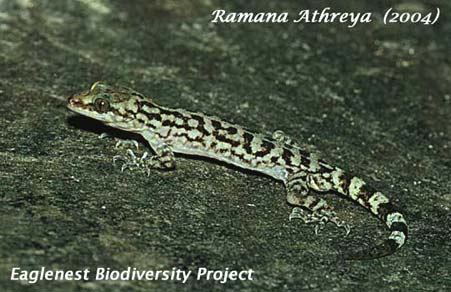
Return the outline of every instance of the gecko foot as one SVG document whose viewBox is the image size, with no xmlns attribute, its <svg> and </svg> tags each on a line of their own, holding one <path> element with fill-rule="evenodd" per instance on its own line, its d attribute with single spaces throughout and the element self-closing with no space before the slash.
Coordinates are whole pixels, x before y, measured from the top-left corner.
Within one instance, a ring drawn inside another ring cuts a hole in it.
<svg viewBox="0 0 451 292">
<path fill-rule="evenodd" d="M 122 173 L 127 168 L 131 169 L 135 168 L 144 170 L 145 174 L 146 173 L 149 177 L 152 169 L 174 169 L 174 161 L 172 155 L 164 155 L 160 156 L 150 155 L 147 151 L 143 153 L 141 157 L 136 156 L 132 149 L 126 149 L 127 156 L 117 155 L 113 157 L 113 164 L 118 160 L 124 161 L 121 168 Z"/>
<path fill-rule="evenodd" d="M 316 214 L 303 209 L 298 207 L 294 207 L 289 217 L 289 220 L 296 219 L 301 219 L 304 223 L 308 224 L 312 223 L 315 224 L 315 234 L 318 235 L 320 231 L 324 228 L 325 224 L 328 222 L 328 218 L 324 216 L 319 216 Z"/>
<path fill-rule="evenodd" d="M 298 207 L 294 207 L 289 217 L 290 222 L 293 219 L 300 219 L 307 224 L 311 223 L 315 224 L 315 234 L 317 235 L 324 228 L 326 223 L 330 222 L 334 223 L 337 227 L 341 227 L 345 229 L 346 234 L 344 235 L 347 236 L 350 232 L 350 226 L 342 221 L 336 216 L 334 211 L 326 210 L 322 210 L 318 212 L 311 212 L 304 209 Z"/>
<path fill-rule="evenodd" d="M 142 162 L 148 155 L 147 151 L 146 153 L 145 151 L 141 158 L 138 158 L 135 154 L 131 149 L 127 149 L 126 154 L 127 152 L 127 156 L 117 155 L 113 157 L 113 164 L 116 164 L 116 161 L 120 160 L 124 161 L 124 162 L 121 167 L 121 172 L 128 168 L 131 169 L 135 167 L 139 168 L 142 164 Z"/>
<path fill-rule="evenodd" d="M 341 220 L 336 217 L 332 217 L 334 218 L 330 218 L 329 221 L 335 224 L 337 227 L 342 228 L 345 230 L 345 237 L 348 236 L 351 230 L 351 226 L 349 224 L 343 223 L 345 222 Z"/>
</svg>

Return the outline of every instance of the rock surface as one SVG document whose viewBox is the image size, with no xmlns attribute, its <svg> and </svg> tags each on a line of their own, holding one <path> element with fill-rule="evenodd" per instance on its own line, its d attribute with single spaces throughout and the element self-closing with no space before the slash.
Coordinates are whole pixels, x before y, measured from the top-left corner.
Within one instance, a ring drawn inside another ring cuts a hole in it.
<svg viewBox="0 0 451 292">
<path fill-rule="evenodd" d="M 341 291 L 420 290 L 434 291 L 450 289 L 451 248 L 450 244 L 451 168 L 450 145 L 451 121 L 451 6 L 449 1 L 433 1 L 441 10 L 441 17 L 434 26 L 401 24 L 383 25 L 381 15 L 389 7 L 426 12 L 435 11 L 435 7 L 415 2 L 384 1 L 384 7 L 369 0 L 347 5 L 326 1 L 273 1 L 265 5 L 260 1 L 170 1 L 64 1 L 0 0 L 0 283 L 1 291 L 289 291 L 308 290 Z M 388 233 L 383 225 L 361 207 L 331 194 L 324 195 L 353 228 L 348 238 L 331 225 L 315 236 L 312 226 L 288 220 L 290 209 L 286 204 L 282 185 L 270 179 L 199 159 L 177 158 L 177 170 L 170 172 L 151 171 L 149 177 L 139 170 L 121 171 L 111 158 L 118 153 L 113 139 L 98 139 L 99 133 L 111 131 L 97 122 L 68 112 L 65 107 L 65 98 L 86 89 L 97 79 L 124 85 L 152 96 L 162 105 L 209 113 L 262 132 L 282 130 L 331 162 L 356 173 L 389 195 L 406 213 L 411 232 L 407 245 L 393 256 L 373 261 L 343 262 L 338 259 L 341 253 L 371 245 L 384 239 Z M 130 266 L 140 269 L 170 269 L 174 267 L 196 271 L 200 266 L 212 269 L 252 269 L 256 272 L 255 281 L 238 281 L 221 284 L 210 281 L 191 280 L 184 284 L 168 281 L 43 281 L 33 284 L 9 280 L 12 267 L 32 270 L 43 266 L 49 269 L 77 269 L 107 267 L 123 270 Z M 337 11 L 374 12 L 374 22 L 349 28 L 342 24 L 300 24 L 210 23 L 212 10 L 245 11 L 288 11 L 294 15 L 301 9 L 321 9 L 328 5 Z"/>
</svg>

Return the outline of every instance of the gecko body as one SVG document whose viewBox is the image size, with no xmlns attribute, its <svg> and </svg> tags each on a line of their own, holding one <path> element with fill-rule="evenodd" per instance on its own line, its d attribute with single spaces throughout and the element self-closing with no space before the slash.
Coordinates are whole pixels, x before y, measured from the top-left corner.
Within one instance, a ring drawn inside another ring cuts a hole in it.
<svg viewBox="0 0 451 292">
<path fill-rule="evenodd" d="M 109 126 L 141 135 L 149 144 L 155 155 L 142 157 L 141 162 L 150 168 L 171 169 L 175 167 L 174 153 L 178 153 L 206 157 L 270 176 L 284 183 L 287 191 L 287 202 L 296 208 L 293 217 L 320 224 L 331 222 L 349 231 L 348 225 L 341 221 L 323 198 L 311 192 L 336 192 L 351 199 L 364 207 L 383 221 L 387 226 L 390 232 L 389 238 L 382 243 L 367 251 L 355 253 L 351 258 L 361 259 L 382 257 L 391 254 L 403 245 L 407 239 L 408 229 L 403 215 L 384 194 L 376 190 L 357 177 L 329 164 L 304 150 L 284 135 L 282 131 L 277 131 L 270 137 L 252 132 L 241 126 L 224 121 L 219 118 L 180 109 L 172 109 L 158 105 L 151 99 L 129 88 L 111 86 L 96 81 L 88 91 L 68 98 L 68 108 L 75 112 L 101 121 Z"/>
</svg>

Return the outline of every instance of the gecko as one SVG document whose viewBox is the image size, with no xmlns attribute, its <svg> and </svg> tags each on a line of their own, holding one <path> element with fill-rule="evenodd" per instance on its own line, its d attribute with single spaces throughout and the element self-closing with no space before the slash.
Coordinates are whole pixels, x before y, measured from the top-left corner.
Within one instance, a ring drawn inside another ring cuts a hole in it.
<svg viewBox="0 0 451 292">
<path fill-rule="evenodd" d="M 110 85 L 97 81 L 88 90 L 70 97 L 67 104 L 68 109 L 76 113 L 98 120 L 111 127 L 141 135 L 149 145 L 153 153 L 149 155 L 146 151 L 140 159 L 130 150 L 133 161 L 150 169 L 170 170 L 175 168 L 176 163 L 174 154 L 205 157 L 269 176 L 284 183 L 287 203 L 293 207 L 290 219 L 299 218 L 306 222 L 321 226 L 329 222 L 345 229 L 349 234 L 349 225 L 339 219 L 334 209 L 320 194 L 327 192 L 337 193 L 359 204 L 381 220 L 391 232 L 386 240 L 370 248 L 355 252 L 346 258 L 353 259 L 374 259 L 392 254 L 405 244 L 408 234 L 408 227 L 403 214 L 386 195 L 366 183 L 363 179 L 330 164 L 305 150 L 280 130 L 274 131 L 272 135 L 264 135 L 253 132 L 239 125 L 228 122 L 216 117 L 180 109 L 174 109 L 158 105 L 154 100 L 130 88 Z"/>
</svg>

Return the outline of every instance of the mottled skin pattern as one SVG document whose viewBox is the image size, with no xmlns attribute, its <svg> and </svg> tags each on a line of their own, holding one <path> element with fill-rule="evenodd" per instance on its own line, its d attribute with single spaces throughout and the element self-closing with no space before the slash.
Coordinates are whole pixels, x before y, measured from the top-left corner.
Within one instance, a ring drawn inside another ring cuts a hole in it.
<svg viewBox="0 0 451 292">
<path fill-rule="evenodd" d="M 408 234 L 406 221 L 401 213 L 385 195 L 366 184 L 363 180 L 327 163 L 302 149 L 285 136 L 281 131 L 276 131 L 271 138 L 251 132 L 240 126 L 207 115 L 159 106 L 150 99 L 131 89 L 122 87 L 113 87 L 96 81 L 88 91 L 72 97 L 68 101 L 68 108 L 77 113 L 99 120 L 112 127 L 142 135 L 155 153 L 150 157 L 146 153 L 141 159 L 133 159 L 148 168 L 171 169 L 175 167 L 174 153 L 179 153 L 207 157 L 225 162 L 236 166 L 265 174 L 283 182 L 286 186 L 288 203 L 296 207 L 291 217 L 301 218 L 306 222 L 315 222 L 321 224 L 329 222 L 345 228 L 349 233 L 349 227 L 336 217 L 332 208 L 321 198 L 311 192 L 336 192 L 357 202 L 386 223 L 390 232 L 389 238 L 383 243 L 368 251 L 359 252 L 349 257 L 354 259 L 374 258 L 389 255 L 404 244 Z"/>
</svg>

